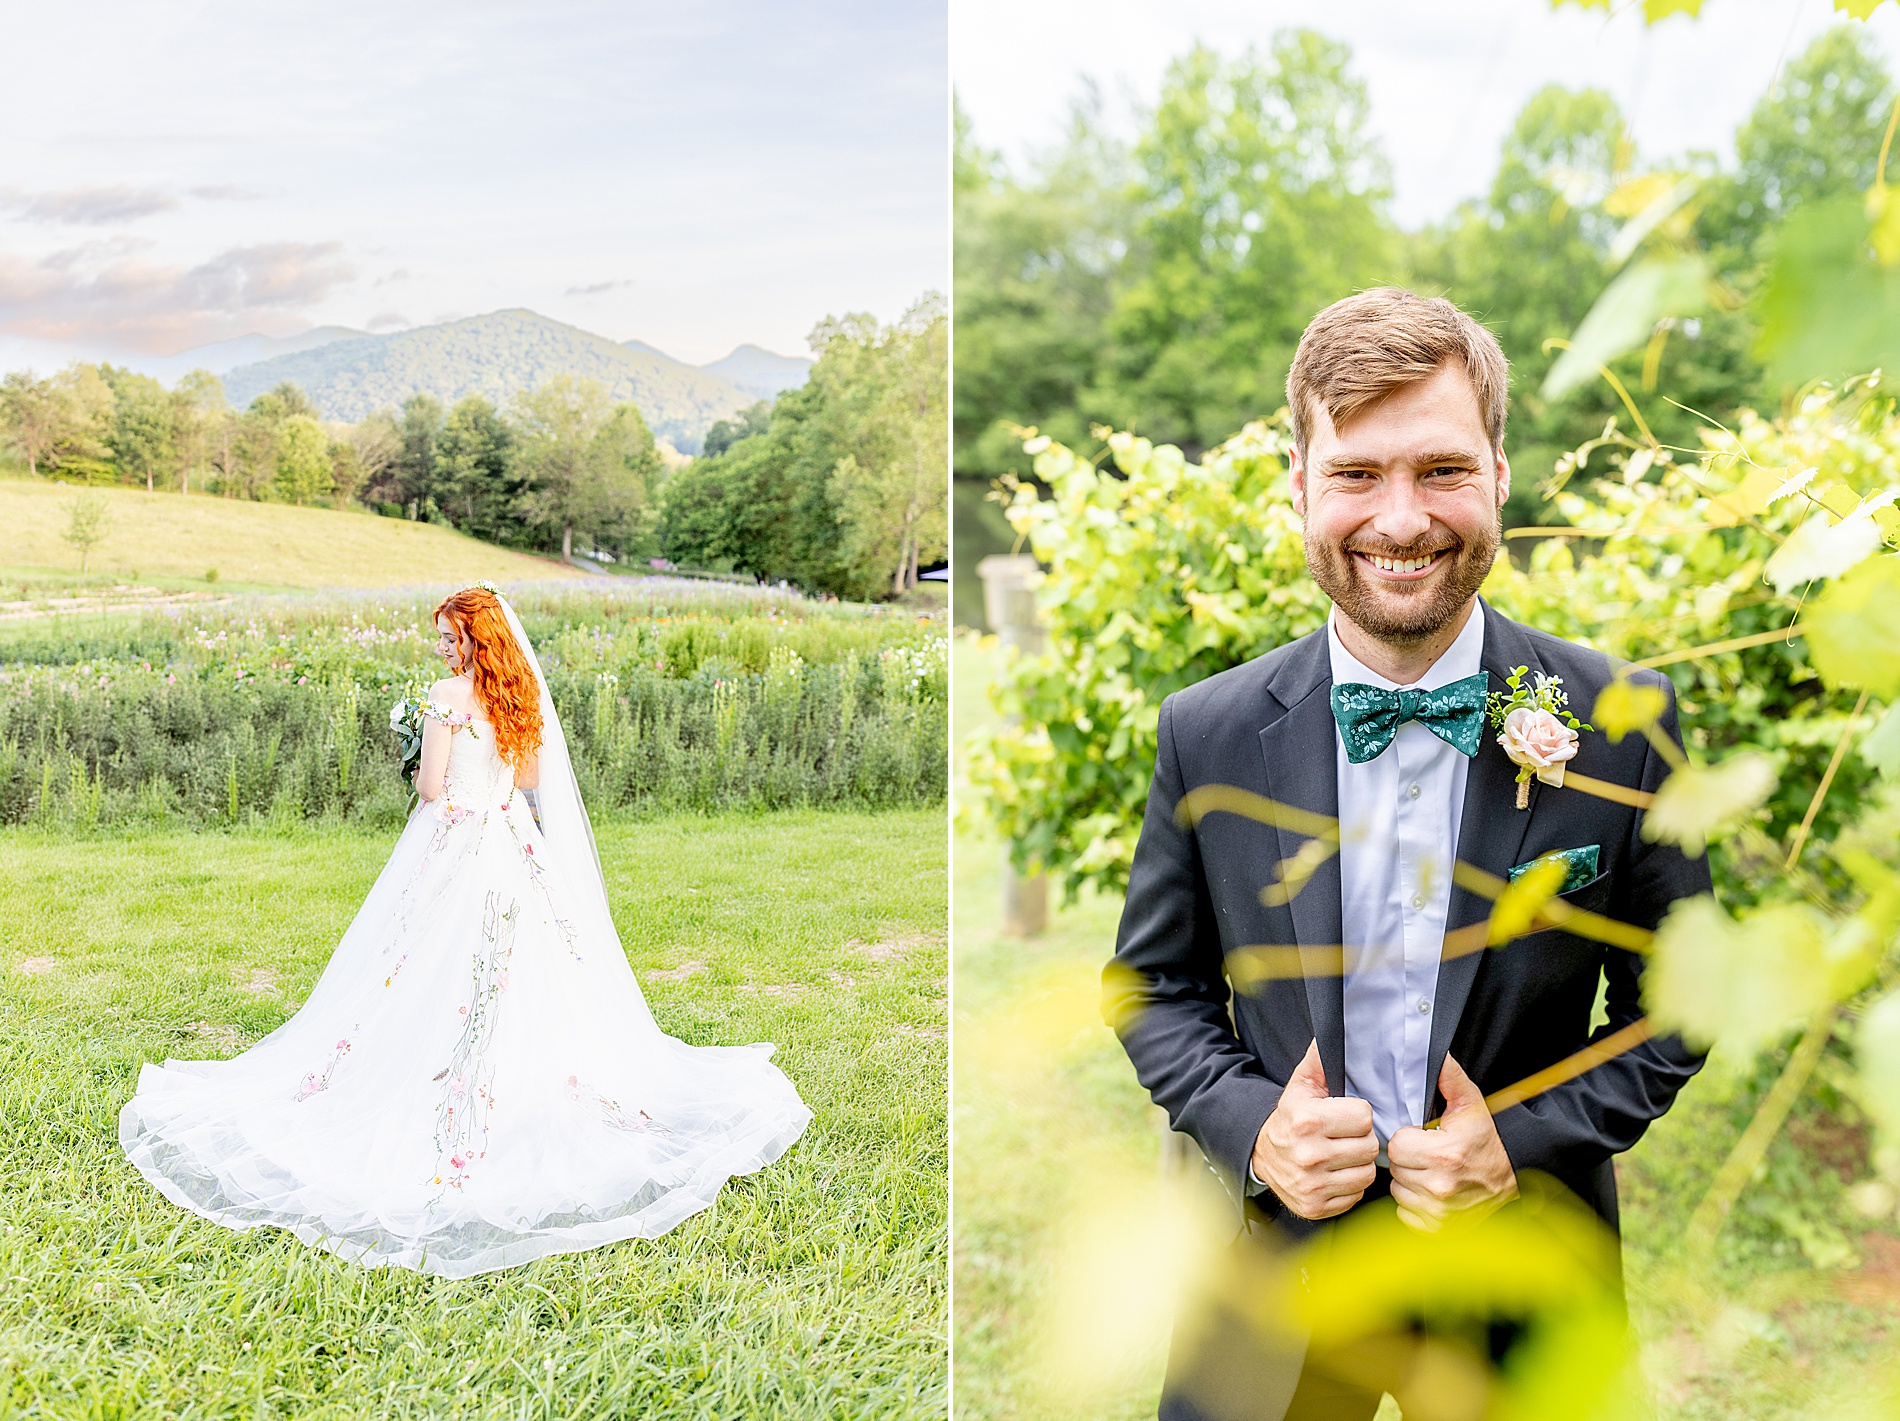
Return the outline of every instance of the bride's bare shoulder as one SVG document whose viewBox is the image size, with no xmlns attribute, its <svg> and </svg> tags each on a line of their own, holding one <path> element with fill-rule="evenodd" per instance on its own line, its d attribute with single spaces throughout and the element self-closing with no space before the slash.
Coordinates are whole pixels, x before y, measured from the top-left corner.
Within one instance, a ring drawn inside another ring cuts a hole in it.
<svg viewBox="0 0 1900 1421">
<path fill-rule="evenodd" d="M 472 682 L 464 677 L 451 677 L 436 682 L 429 692 L 429 699 L 457 711 L 468 711 L 474 708 L 475 698 Z"/>
</svg>

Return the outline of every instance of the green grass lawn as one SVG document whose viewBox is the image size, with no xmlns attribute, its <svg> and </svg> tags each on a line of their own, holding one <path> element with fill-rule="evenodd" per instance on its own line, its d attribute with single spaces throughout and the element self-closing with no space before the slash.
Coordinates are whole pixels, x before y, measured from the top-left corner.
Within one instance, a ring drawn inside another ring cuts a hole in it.
<svg viewBox="0 0 1900 1421">
<path fill-rule="evenodd" d="M 130 580 L 168 592 L 330 587 L 378 587 L 488 578 L 502 582 L 583 576 L 557 560 L 502 549 L 438 525 L 381 517 L 362 509 L 336 510 L 122 487 L 68 488 L 45 479 L 0 478 L 0 525 L 8 530 L 6 566 L 0 566 L 0 602 L 60 595 L 126 601 L 112 586 Z M 104 499 L 107 509 L 105 536 L 89 557 L 90 575 L 80 576 L 78 552 L 61 537 L 70 520 L 65 505 L 82 493 Z"/>
<path fill-rule="evenodd" d="M 1052 907 L 1048 931 L 1030 942 L 1001 935 L 1001 847 L 975 805 L 965 803 L 954 848 L 955 996 L 956 1394 L 960 1421 L 1152 1417 L 1161 1382 L 1169 1321 L 1167 1261 L 1184 1211 L 1162 1168 L 1162 1121 L 1098 1013 L 1100 967 L 1112 951 L 1120 900 L 1088 894 L 1072 908 Z M 1825 1081 L 1813 1088 L 1738 1205 L 1713 1257 L 1689 1257 L 1682 1243 L 1690 1214 L 1743 1127 L 1778 1058 L 1761 1071 L 1707 1070 L 1619 1164 L 1626 1277 L 1642 1370 L 1661 1421 L 1813 1421 L 1894 1415 L 1866 1400 L 1873 1388 L 1900 1380 L 1900 1236 L 1859 1216 L 1847 1201 L 1849 1183 L 1868 1178 L 1865 1131 Z M 983 693 L 988 654 L 960 635 L 952 657 L 956 745 L 988 710 Z"/>
<path fill-rule="evenodd" d="M 782 1161 L 728 1186 L 717 1205 L 659 1240 L 627 1242 L 460 1282 L 346 1263 L 269 1229 L 236 1235 L 166 1204 L 120 1157 L 115 1118 L 143 1061 L 231 1055 L 281 1023 L 304 997 L 385 858 L 394 836 L 344 829 L 77 836 L 13 829 L 0 841 L 0 1417 L 924 1417 L 944 1414 L 946 1377 L 945 892 L 943 811 L 682 817 L 597 826 L 617 923 L 662 1027 L 696 1045 L 770 1041 L 817 1118 Z"/>
</svg>

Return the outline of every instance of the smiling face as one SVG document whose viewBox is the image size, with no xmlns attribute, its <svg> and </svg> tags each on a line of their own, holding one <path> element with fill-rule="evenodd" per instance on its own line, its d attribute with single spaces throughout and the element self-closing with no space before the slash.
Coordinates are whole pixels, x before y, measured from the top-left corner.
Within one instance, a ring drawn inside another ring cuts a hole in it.
<svg viewBox="0 0 1900 1421">
<path fill-rule="evenodd" d="M 460 674 L 467 664 L 469 654 L 472 650 L 472 640 L 465 635 L 459 635 L 453 622 L 444 614 L 436 618 L 435 624 L 439 634 L 435 650 L 437 655 L 443 660 L 451 675 Z"/>
<path fill-rule="evenodd" d="M 1401 649 L 1423 644 L 1462 618 L 1494 561 L 1500 543 L 1500 511 L 1509 491 L 1509 468 L 1501 450 L 1491 446 L 1473 387 L 1461 363 L 1450 360 L 1425 380 L 1399 387 L 1335 428 L 1323 407 L 1313 410 L 1306 450 L 1292 453 L 1291 472 L 1293 504 L 1303 520 L 1308 568 L 1341 613 L 1373 639 Z"/>
</svg>

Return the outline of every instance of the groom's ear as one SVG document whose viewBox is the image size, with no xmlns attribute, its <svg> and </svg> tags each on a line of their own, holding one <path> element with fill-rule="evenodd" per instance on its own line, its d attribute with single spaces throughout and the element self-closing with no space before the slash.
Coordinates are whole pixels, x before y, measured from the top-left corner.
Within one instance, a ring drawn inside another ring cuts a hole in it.
<svg viewBox="0 0 1900 1421">
<path fill-rule="evenodd" d="M 1305 461 L 1303 451 L 1295 444 L 1289 450 L 1288 476 L 1291 501 L 1297 516 L 1304 518 L 1305 512 Z"/>
<path fill-rule="evenodd" d="M 1501 510 L 1509 497 L 1511 482 L 1511 473 L 1508 460 L 1500 443 L 1494 450 L 1496 470 L 1496 503 Z"/>
</svg>

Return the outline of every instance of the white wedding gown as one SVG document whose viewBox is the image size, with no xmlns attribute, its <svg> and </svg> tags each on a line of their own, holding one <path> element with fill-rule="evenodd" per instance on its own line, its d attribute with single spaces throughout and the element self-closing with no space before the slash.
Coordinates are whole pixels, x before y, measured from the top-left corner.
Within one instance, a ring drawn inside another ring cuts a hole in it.
<svg viewBox="0 0 1900 1421">
<path fill-rule="evenodd" d="M 568 830 L 563 845 L 544 838 L 483 720 L 452 734 L 443 796 L 419 807 L 302 1009 L 273 1033 L 233 1060 L 148 1063 L 120 1117 L 120 1140 L 133 1165 L 172 1202 L 234 1230 L 273 1225 L 347 1258 L 461 1277 L 627 1238 L 658 1236 L 712 1203 L 725 1180 L 772 1162 L 795 1142 L 812 1116 L 765 1046 L 692 1047 L 663 1033 L 650 1013 L 609 918 L 590 832 Z"/>
</svg>

